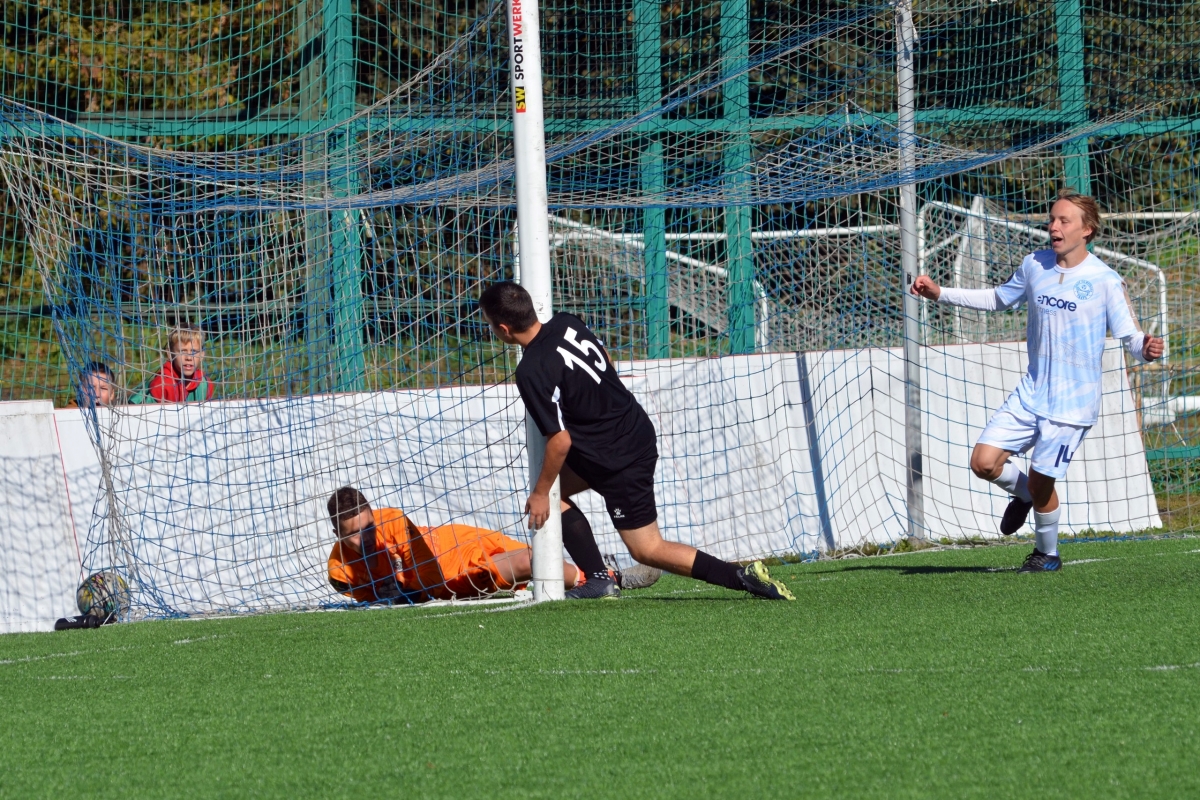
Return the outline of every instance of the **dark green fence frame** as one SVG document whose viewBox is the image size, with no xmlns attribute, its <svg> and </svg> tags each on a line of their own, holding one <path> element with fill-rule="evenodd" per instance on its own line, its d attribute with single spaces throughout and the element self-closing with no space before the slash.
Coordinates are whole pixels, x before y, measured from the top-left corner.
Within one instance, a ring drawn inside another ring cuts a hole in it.
<svg viewBox="0 0 1200 800">
<path fill-rule="evenodd" d="M 276 115 L 248 120 L 210 115 L 185 120 L 151 112 L 121 116 L 81 115 L 78 124 L 100 135 L 121 139 L 153 137 L 292 137 L 329 128 L 349 119 L 355 112 L 354 82 L 356 73 L 353 11 L 350 0 L 303 0 L 314 8 L 320 3 L 321 26 L 302 20 L 309 38 L 319 33 L 324 44 L 321 67 L 306 70 L 312 81 L 325 74 L 324 115 L 301 111 L 294 118 Z M 652 119 L 635 129 L 647 142 L 640 163 L 643 190 L 653 193 L 664 185 L 664 134 L 729 132 L 734 139 L 725 154 L 725 169 L 730 181 L 746 180 L 745 166 L 752 160 L 751 134 L 760 131 L 878 123 L 892 115 L 838 114 L 835 118 L 801 114 L 752 119 L 749 112 L 749 76 L 745 74 L 723 85 L 723 117 L 712 119 Z M 1078 127 L 1088 121 L 1083 20 L 1080 0 L 1055 0 L 1059 96 L 1059 109 L 987 107 L 917 111 L 916 123 L 979 122 L 1034 122 Z M 360 226 L 333 215 L 324 221 L 332 244 L 328 268 L 334 289 L 331 337 L 338 353 L 337 389 L 354 391 L 366 385 L 361 333 L 365 318 L 359 275 L 361 260 Z M 729 281 L 728 309 L 729 353 L 749 353 L 755 350 L 754 254 L 751 240 L 752 208 L 734 206 L 723 213 Z M 645 298 L 648 357 L 668 356 L 670 339 L 665 211 L 647 207 L 643 213 Z M 631 114 L 654 105 L 662 95 L 660 0 L 633 0 L 637 76 L 636 95 L 627 102 Z M 749 0 L 727 0 L 721 3 L 721 54 L 734 68 L 750 58 Z M 1080 137 L 1062 146 L 1065 183 L 1090 194 L 1089 139 Z M 1200 132 L 1200 120 L 1167 119 L 1151 122 L 1121 123 L 1105 128 L 1106 135 Z M 467 131 L 479 126 L 495 129 L 495 120 L 444 119 L 390 122 L 394 126 L 414 125 L 426 130 Z M 555 131 L 603 129 L 617 120 L 550 120 Z M 337 158 L 337 149 L 351 147 L 349 137 L 330 139 L 330 155 Z M 333 189 L 344 196 L 358 189 L 349 180 Z"/>
</svg>

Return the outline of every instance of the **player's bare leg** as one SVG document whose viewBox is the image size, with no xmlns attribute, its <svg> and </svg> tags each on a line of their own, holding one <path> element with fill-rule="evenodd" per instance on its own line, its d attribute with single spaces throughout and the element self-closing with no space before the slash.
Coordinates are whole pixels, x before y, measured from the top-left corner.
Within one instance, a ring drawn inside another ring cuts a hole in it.
<svg viewBox="0 0 1200 800">
<path fill-rule="evenodd" d="M 1031 469 L 1028 483 L 1034 510 L 1035 548 L 1019 570 L 1023 572 L 1043 572 L 1060 570 L 1062 565 L 1057 546 L 1059 521 L 1061 510 L 1055 486 L 1056 480 Z"/>
<path fill-rule="evenodd" d="M 730 589 L 746 591 L 766 599 L 791 600 L 796 599 L 782 582 L 772 578 L 760 560 L 743 568 L 715 558 L 691 546 L 664 540 L 656 521 L 639 528 L 618 531 L 634 559 L 642 563 L 686 577 L 690 577 Z"/>
<path fill-rule="evenodd" d="M 1027 477 L 1010 460 L 1011 452 L 989 444 L 977 443 L 972 453 L 970 467 L 976 476 L 993 483 L 1013 495 L 1001 521 L 1000 530 L 1005 535 L 1012 534 L 1024 524 L 1031 508 L 1034 514 L 1035 549 L 1021 568 L 1024 572 L 1054 571 L 1062 566 L 1057 553 L 1058 522 L 1060 515 L 1059 501 L 1055 489 L 1055 479 L 1031 469 Z"/>
<path fill-rule="evenodd" d="M 526 583 L 532 579 L 532 565 L 530 548 L 499 553 L 491 558 L 501 580 L 511 585 Z M 576 585 L 579 572 L 575 566 L 563 561 L 563 568 L 564 584 L 567 589 L 571 589 Z"/>
<path fill-rule="evenodd" d="M 1000 532 L 1005 535 L 1013 535 L 1026 521 L 1030 510 L 1033 506 L 1030 485 L 1033 478 L 1024 474 L 1017 465 L 1010 460 L 1012 452 L 984 443 L 977 443 L 972 453 L 970 465 L 973 473 L 978 477 L 991 482 L 1009 493 L 1012 497 L 1005 511 L 1000 524 Z"/>
<path fill-rule="evenodd" d="M 990 482 L 994 481 L 1001 476 L 1004 465 L 1008 463 L 1012 454 L 1008 451 L 985 443 L 977 443 L 973 449 L 970 462 L 970 468 L 975 475 Z"/>
<path fill-rule="evenodd" d="M 692 577 L 692 569 L 698 552 L 696 548 L 676 542 L 670 542 L 663 539 L 657 522 L 635 529 L 618 531 L 633 558 L 640 563 L 686 577 Z"/>
<path fill-rule="evenodd" d="M 1042 513 L 1048 513 L 1059 509 L 1059 500 L 1055 489 L 1056 479 L 1043 475 L 1035 470 L 1030 470 L 1028 484 L 1035 512 Z"/>
<path fill-rule="evenodd" d="M 760 561 L 744 569 L 715 558 L 688 545 L 664 540 L 656 521 L 640 528 L 617 530 L 633 558 L 640 564 L 686 577 L 691 577 L 731 589 L 746 591 L 766 598 L 795 600 L 783 584 L 771 578 Z M 565 463 L 559 477 L 562 497 L 567 498 L 589 488 L 586 482 Z M 586 533 L 595 547 L 589 526 Z M 564 525 L 564 542 L 567 533 Z"/>
</svg>

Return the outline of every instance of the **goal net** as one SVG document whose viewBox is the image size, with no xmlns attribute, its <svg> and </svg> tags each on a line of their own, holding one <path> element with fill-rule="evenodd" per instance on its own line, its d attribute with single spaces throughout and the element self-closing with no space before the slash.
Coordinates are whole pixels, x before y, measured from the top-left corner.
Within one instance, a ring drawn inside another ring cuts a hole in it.
<svg viewBox="0 0 1200 800">
<path fill-rule="evenodd" d="M 1164 363 L 1133 369 L 1115 344 L 1105 354 L 1103 411 L 1061 487 L 1068 532 L 1157 529 L 1190 480 L 1164 452 L 1190 447 L 1190 296 L 1197 247 L 1194 86 L 1186 81 L 1184 31 L 1158 19 L 1136 21 L 1091 4 L 1034 3 L 1020 16 L 1005 3 L 917 2 L 914 55 L 897 46 L 897 6 L 827 2 L 818 12 L 720 2 L 685 13 L 670 4 L 604 2 L 591 9 L 544 6 L 549 220 L 555 310 L 579 314 L 600 336 L 658 429 L 660 461 L 655 485 L 664 535 L 730 559 L 793 558 L 893 547 L 914 532 L 909 468 L 919 471 L 920 536 L 952 542 L 992 537 L 1007 498 L 966 469 L 974 439 L 1025 371 L 1024 309 L 989 315 L 918 303 L 919 426 L 907 419 L 900 189 L 916 186 L 914 265 L 946 286 L 987 287 L 1006 280 L 1027 253 L 1046 246 L 1046 204 L 1062 184 L 1097 194 L 1109 214 L 1095 253 L 1123 275 L 1145 330 L 1172 337 Z M 328 584 L 326 564 L 334 538 L 325 501 L 341 485 L 357 486 L 376 508 L 401 508 L 417 526 L 472 525 L 528 542 L 522 513 L 527 487 L 524 411 L 511 379 L 519 353 L 492 339 L 474 307 L 482 286 L 520 276 L 511 125 L 514 110 L 505 4 L 487 2 L 454 19 L 455 37 L 369 105 L 354 104 L 355 75 L 326 70 L 324 102 L 332 109 L 339 80 L 350 86 L 349 115 L 304 134 L 136 144 L 106 137 L 13 100 L 0 100 L 0 168 L 54 313 L 55 330 L 77 382 L 94 361 L 112 368 L 121 397 L 107 408 L 83 403 L 103 477 L 100 509 L 88 535 L 85 570 L 118 570 L 132 585 L 134 617 L 322 607 L 350 602 Z M 169 359 L 168 332 L 185 323 L 203 330 L 201 402 L 157 402 L 151 386 Z M 916 73 L 915 137 L 908 138 L 898 116 L 897 71 L 902 61 Z M 597 497 L 582 500 L 604 552 L 629 560 Z M 435 579 L 418 599 L 488 595 L 450 591 Z M 1087 75 L 1070 54 L 1085 39 L 1094 65 Z"/>
</svg>

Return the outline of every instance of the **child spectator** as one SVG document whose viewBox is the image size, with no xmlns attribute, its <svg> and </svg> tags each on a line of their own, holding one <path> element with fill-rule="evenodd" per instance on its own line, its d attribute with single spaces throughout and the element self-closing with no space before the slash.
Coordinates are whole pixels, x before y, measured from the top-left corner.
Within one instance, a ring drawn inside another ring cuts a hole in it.
<svg viewBox="0 0 1200 800">
<path fill-rule="evenodd" d="M 196 402 L 212 399 L 213 388 L 200 367 L 203 356 L 204 334 L 199 327 L 190 323 L 182 323 L 171 331 L 168 342 L 170 359 L 163 364 L 161 369 L 151 380 L 147 389 L 133 398 L 130 402 L 139 403 Z"/>
<path fill-rule="evenodd" d="M 77 395 L 67 406 L 71 408 L 86 407 L 93 404 L 98 407 L 113 405 L 116 401 L 117 388 L 114 372 L 103 362 L 93 361 L 88 363 L 81 373 L 81 379 Z"/>
</svg>

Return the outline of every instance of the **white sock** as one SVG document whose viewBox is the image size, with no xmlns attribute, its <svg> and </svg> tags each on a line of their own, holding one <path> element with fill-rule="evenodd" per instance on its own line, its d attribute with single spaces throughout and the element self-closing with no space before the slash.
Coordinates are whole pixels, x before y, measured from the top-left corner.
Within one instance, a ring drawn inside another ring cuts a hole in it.
<svg viewBox="0 0 1200 800">
<path fill-rule="evenodd" d="M 1031 502 L 1031 496 L 1027 487 L 1028 476 L 1016 465 L 1010 461 L 1005 463 L 1000 476 L 992 482 L 1000 488 L 1026 502 Z"/>
<path fill-rule="evenodd" d="M 1039 551 L 1048 555 L 1057 555 L 1058 531 L 1058 525 L 1061 509 L 1061 505 L 1054 510 L 1046 513 L 1034 512 L 1035 548 Z"/>
</svg>

